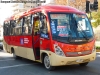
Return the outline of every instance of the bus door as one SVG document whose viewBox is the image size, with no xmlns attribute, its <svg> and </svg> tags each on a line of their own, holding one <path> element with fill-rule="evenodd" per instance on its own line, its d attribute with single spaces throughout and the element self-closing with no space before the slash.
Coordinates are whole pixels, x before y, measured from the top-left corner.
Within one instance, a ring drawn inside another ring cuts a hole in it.
<svg viewBox="0 0 100 75">
<path fill-rule="evenodd" d="M 33 40 L 33 49 L 36 61 L 37 60 L 41 59 L 40 58 L 40 37 L 39 30 L 40 28 L 39 24 L 40 20 L 39 22 L 39 17 L 37 16 L 38 17 L 34 17 L 33 22 L 34 20 L 33 25 L 33 32 L 32 36 Z"/>
</svg>

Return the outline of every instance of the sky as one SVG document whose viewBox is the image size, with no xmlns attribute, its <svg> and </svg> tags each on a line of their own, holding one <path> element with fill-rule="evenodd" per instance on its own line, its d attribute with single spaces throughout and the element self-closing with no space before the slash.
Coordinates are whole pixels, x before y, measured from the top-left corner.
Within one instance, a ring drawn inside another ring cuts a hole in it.
<svg viewBox="0 0 100 75">
<path fill-rule="evenodd" d="M 0 3 L 0 24 L 2 25 L 4 20 L 8 17 L 12 16 L 13 14 L 13 10 L 12 12 L 13 8 L 12 5 L 13 7 L 14 3 Z M 53 2 L 53 0 L 46 0 L 46 4 L 47 3 Z M 1 0 L 4 1 L 11 1 L 9 0 Z"/>
<path fill-rule="evenodd" d="M 0 24 L 3 24 L 3 22 L 5 19 L 6 18 L 11 16 L 13 12 L 12 13 L 13 8 L 12 7 L 13 3 L 0 3 Z"/>
</svg>

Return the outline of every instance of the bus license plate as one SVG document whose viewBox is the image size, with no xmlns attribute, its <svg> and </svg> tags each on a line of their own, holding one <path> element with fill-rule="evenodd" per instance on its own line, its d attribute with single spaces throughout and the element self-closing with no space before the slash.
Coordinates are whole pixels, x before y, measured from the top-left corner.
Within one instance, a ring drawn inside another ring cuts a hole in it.
<svg viewBox="0 0 100 75">
<path fill-rule="evenodd" d="M 76 60 L 76 62 L 82 62 L 83 60 L 84 59 L 80 59 Z"/>
</svg>

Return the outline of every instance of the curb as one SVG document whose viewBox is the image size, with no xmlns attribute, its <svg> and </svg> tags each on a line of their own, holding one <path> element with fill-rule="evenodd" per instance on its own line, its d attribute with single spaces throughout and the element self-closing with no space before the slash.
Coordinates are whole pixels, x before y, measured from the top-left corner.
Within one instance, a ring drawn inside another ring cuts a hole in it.
<svg viewBox="0 0 100 75">
<path fill-rule="evenodd" d="M 100 52 L 100 50 L 96 50 L 96 52 Z"/>
</svg>

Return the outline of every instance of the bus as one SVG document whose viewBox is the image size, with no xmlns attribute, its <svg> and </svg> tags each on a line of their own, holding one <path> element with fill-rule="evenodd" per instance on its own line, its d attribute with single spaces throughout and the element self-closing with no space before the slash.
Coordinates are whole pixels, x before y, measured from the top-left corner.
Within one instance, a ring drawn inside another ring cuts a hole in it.
<svg viewBox="0 0 100 75">
<path fill-rule="evenodd" d="M 79 11 L 79 10 L 69 6 L 55 5 L 45 5 L 41 6 L 33 8 L 18 16 L 15 15 L 4 21 L 4 26 L 3 24 L 4 32 L 3 36 L 4 34 L 3 45 L 5 51 L 12 54 L 15 59 L 21 57 L 35 61 L 45 64 L 44 65 L 47 70 L 54 70 L 56 66 L 60 66 L 77 64 L 81 66 L 86 66 L 89 62 L 94 61 L 96 57 L 95 42 L 94 33 L 92 28 L 91 23 L 88 18 L 86 14 L 86 13 Z"/>
</svg>

